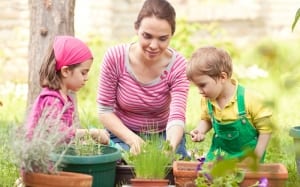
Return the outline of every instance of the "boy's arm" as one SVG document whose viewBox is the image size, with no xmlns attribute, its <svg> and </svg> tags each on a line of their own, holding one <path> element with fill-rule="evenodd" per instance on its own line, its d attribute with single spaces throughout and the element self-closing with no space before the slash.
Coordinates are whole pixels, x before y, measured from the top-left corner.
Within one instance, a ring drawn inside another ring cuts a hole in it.
<svg viewBox="0 0 300 187">
<path fill-rule="evenodd" d="M 258 160 L 260 160 L 260 159 L 263 155 L 267 147 L 269 141 L 271 137 L 271 133 L 267 133 L 263 134 L 260 133 L 258 137 L 258 141 L 255 149 L 255 152 L 258 157 Z"/>
<path fill-rule="evenodd" d="M 211 123 L 210 121 L 202 120 L 201 120 L 196 128 L 190 132 L 190 134 L 192 137 L 192 141 L 203 141 L 205 138 L 205 134 L 212 128 Z"/>
</svg>

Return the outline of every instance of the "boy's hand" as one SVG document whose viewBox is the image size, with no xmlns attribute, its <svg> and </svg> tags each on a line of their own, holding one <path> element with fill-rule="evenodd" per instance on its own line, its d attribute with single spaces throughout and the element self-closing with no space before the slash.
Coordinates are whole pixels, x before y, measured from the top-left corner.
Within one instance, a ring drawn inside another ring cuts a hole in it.
<svg viewBox="0 0 300 187">
<path fill-rule="evenodd" d="M 192 141 L 196 142 L 199 141 L 203 141 L 205 138 L 205 133 L 200 132 L 198 129 L 195 129 L 190 132 L 190 133 Z"/>
</svg>

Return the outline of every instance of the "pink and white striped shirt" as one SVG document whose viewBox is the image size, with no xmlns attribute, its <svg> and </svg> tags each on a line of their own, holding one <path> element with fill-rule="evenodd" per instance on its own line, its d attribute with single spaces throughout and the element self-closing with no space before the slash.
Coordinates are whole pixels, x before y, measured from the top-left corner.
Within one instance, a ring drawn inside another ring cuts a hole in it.
<svg viewBox="0 0 300 187">
<path fill-rule="evenodd" d="M 118 116 L 125 126 L 136 132 L 142 132 L 150 127 L 154 127 L 161 131 L 165 130 L 171 126 L 176 125 L 185 126 L 185 119 L 186 103 L 189 86 L 189 82 L 186 76 L 186 59 L 176 51 L 170 48 L 169 49 L 172 53 L 172 60 L 160 76 L 155 79 L 150 83 L 144 84 L 136 80 L 129 63 L 129 50 L 130 44 L 124 44 L 112 47 L 106 52 L 102 65 L 98 90 L 97 102 L 99 106 L 99 114 L 107 112 L 113 112 Z"/>
</svg>

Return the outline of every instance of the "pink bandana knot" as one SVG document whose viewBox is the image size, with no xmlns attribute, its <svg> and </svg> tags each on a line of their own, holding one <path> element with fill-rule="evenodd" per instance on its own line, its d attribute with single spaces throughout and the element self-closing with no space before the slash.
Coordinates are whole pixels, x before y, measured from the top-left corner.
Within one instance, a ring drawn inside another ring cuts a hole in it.
<svg viewBox="0 0 300 187">
<path fill-rule="evenodd" d="M 80 40 L 72 36 L 56 36 L 54 40 L 53 46 L 56 63 L 56 71 L 60 70 L 63 66 L 67 66 L 76 64 L 81 63 L 90 59 L 93 59 L 92 53 L 86 44 Z"/>
</svg>

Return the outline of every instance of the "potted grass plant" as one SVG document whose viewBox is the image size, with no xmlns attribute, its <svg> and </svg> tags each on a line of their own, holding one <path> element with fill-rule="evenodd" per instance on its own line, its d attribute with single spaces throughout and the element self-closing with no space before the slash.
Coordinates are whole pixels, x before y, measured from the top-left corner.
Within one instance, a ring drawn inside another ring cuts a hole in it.
<svg viewBox="0 0 300 187">
<path fill-rule="evenodd" d="M 135 187 L 144 186 L 168 186 L 170 183 L 170 179 L 166 178 L 171 169 L 172 162 L 175 158 L 175 154 L 172 149 L 168 141 L 161 140 L 158 134 L 145 134 L 145 143 L 142 145 L 140 154 L 133 154 L 129 152 L 126 152 L 123 157 L 129 165 L 131 165 L 133 169 L 134 177 L 130 179 L 131 186 Z"/>
<path fill-rule="evenodd" d="M 54 111 L 49 108 L 44 110 L 35 127 L 31 134 L 28 134 L 28 130 L 26 129 L 26 125 L 20 126 L 15 126 L 12 130 L 10 136 L 11 138 L 10 143 L 11 143 L 10 147 L 13 153 L 12 160 L 20 169 L 20 180 L 22 184 L 19 186 L 27 186 L 36 187 L 41 186 L 46 187 L 50 186 L 63 187 L 90 187 L 92 183 L 92 175 L 60 171 L 58 167 L 66 151 L 67 150 L 63 150 L 55 162 L 51 159 L 51 154 L 58 148 L 63 147 L 61 146 L 68 147 L 72 141 L 66 141 L 66 138 L 69 133 L 75 129 L 71 128 L 65 128 L 62 130 L 60 118 L 63 112 L 60 114 L 54 114 L 58 117 L 54 118 L 48 118 Z"/>
</svg>

